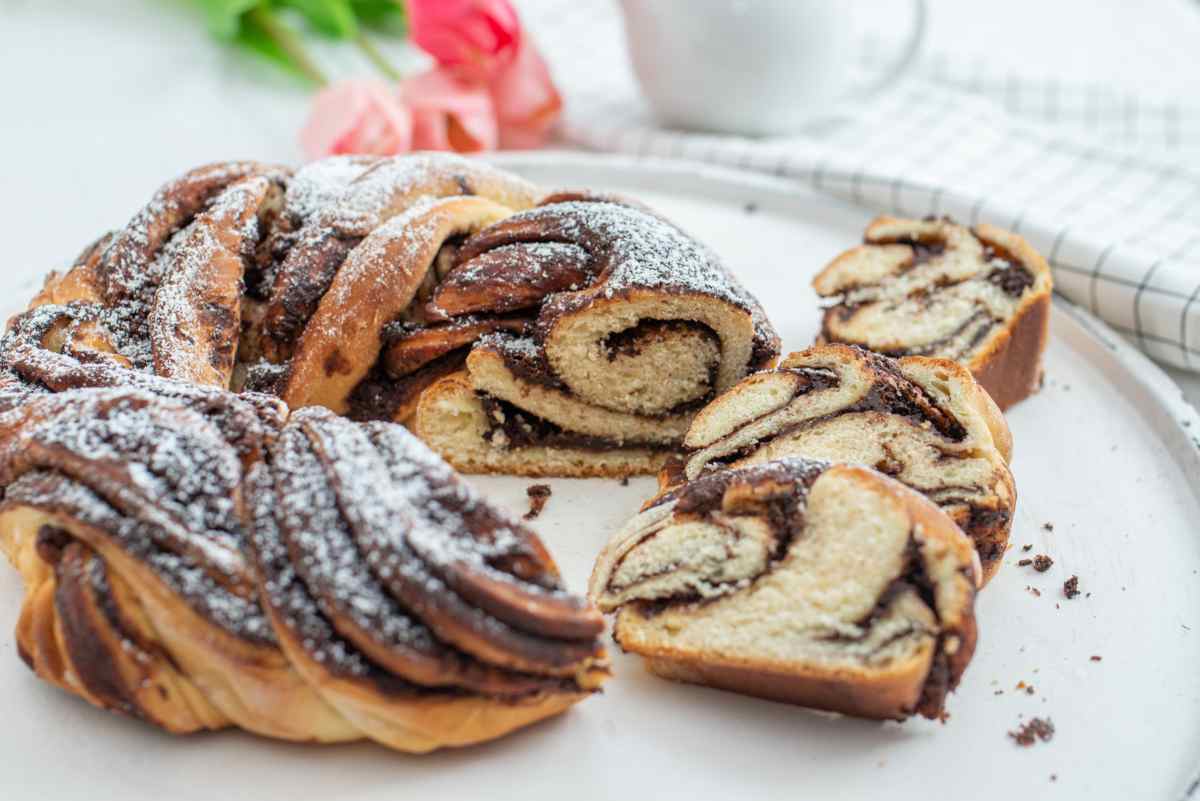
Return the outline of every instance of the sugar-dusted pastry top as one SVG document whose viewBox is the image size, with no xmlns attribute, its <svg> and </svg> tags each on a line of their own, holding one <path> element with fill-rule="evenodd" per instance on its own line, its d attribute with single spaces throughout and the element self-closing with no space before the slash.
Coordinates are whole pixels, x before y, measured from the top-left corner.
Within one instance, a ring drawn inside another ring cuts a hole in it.
<svg viewBox="0 0 1200 801">
<path fill-rule="evenodd" d="M 353 422 L 316 407 L 288 414 L 281 403 L 124 372 L 130 384 L 18 395 L 0 392 L 0 486 L 0 545 L 23 575 L 27 593 L 17 634 L 20 653 L 40 676 L 99 705 L 181 732 L 236 726 L 288 740 L 344 741 L 366 737 L 403 750 L 419 751 L 486 740 L 564 709 L 596 689 L 607 675 L 600 615 L 581 598 L 568 594 L 548 553 L 530 529 L 488 503 L 412 435 L 396 424 Z"/>
<path fill-rule="evenodd" d="M 541 192 L 520 178 L 475 161 L 443 155 L 392 158 L 336 157 L 295 170 L 243 161 L 201 167 L 164 186 L 124 229 L 104 236 L 84 252 L 68 272 L 53 276 L 33 303 L 52 324 L 65 352 L 190 382 L 236 389 L 246 386 L 274 392 L 294 406 L 315 402 L 363 417 L 394 418 L 431 379 L 446 373 L 446 360 L 460 366 L 470 345 L 487 331 L 530 335 L 539 342 L 561 317 L 598 299 L 609 300 L 646 290 L 715 298 L 751 316 L 755 364 L 774 354 L 774 335 L 757 304 L 710 252 L 673 225 L 636 204 L 583 193 L 550 195 L 535 208 Z M 738 365 L 725 365 L 719 383 L 727 384 L 752 361 L 749 347 Z M 365 319 L 361 333 L 346 326 Z"/>
</svg>

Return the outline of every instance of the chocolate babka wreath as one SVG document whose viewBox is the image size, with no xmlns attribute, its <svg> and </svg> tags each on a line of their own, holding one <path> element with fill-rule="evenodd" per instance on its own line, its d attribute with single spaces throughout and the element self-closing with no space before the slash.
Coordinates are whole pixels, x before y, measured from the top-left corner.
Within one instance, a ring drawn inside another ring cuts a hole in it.
<svg viewBox="0 0 1200 801">
<path fill-rule="evenodd" d="M 889 358 L 845 345 L 820 345 L 787 356 L 777 368 L 752 375 L 705 407 L 694 419 L 680 454 L 670 460 L 659 477 L 664 491 L 720 467 L 759 464 L 791 455 L 868 465 L 918 491 L 945 510 L 974 543 L 981 559 L 983 581 L 990 579 L 1000 567 L 1008 542 L 1017 498 L 1014 481 L 1008 466 L 1013 446 L 1009 429 L 994 401 L 963 366 L 949 360 L 924 357 Z"/>
<path fill-rule="evenodd" d="M 17 634 L 20 654 L 39 676 L 96 704 L 181 733 L 234 726 L 277 738 L 331 742 L 368 738 L 408 752 L 480 742 L 564 710 L 597 689 L 608 674 L 599 612 L 565 592 L 553 561 L 532 531 L 490 506 L 399 422 L 410 424 L 462 468 L 540 474 L 623 475 L 656 471 L 702 404 L 776 358 L 779 342 L 758 307 L 710 252 L 636 202 L 585 193 L 546 195 L 516 176 L 458 157 L 330 158 L 295 171 L 245 161 L 201 167 L 164 186 L 125 228 L 97 240 L 65 273 L 55 273 L 0 340 L 0 544 L 25 579 L 26 594 Z"/>
<path fill-rule="evenodd" d="M 1052 277 L 1045 259 L 1020 235 L 983 223 L 970 229 L 945 218 L 913 220 L 884 217 L 874 220 L 865 231 L 864 243 L 835 258 L 812 282 L 817 293 L 828 300 L 818 341 L 854 344 L 893 357 L 917 355 L 954 359 L 969 369 L 1003 411 L 1037 390 L 1042 382 L 1042 357 L 1048 338 Z"/>
<path fill-rule="evenodd" d="M 616 612 L 614 638 L 623 650 L 641 655 L 650 671 L 658 676 L 825 710 L 872 718 L 943 717 L 945 696 L 955 687 L 972 657 L 976 639 L 974 603 L 979 567 L 969 540 L 940 509 L 902 484 L 868 468 L 787 457 L 760 465 L 711 471 L 656 499 L 615 535 L 596 562 L 588 594 L 603 611 Z"/>
</svg>

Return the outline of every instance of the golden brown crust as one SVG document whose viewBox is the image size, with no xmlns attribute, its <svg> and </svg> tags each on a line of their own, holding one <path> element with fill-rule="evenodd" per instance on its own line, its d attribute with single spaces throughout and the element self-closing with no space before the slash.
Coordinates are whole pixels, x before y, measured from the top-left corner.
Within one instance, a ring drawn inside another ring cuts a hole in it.
<svg viewBox="0 0 1200 801">
<path fill-rule="evenodd" d="M 1048 290 L 1022 307 L 1008 327 L 990 342 L 988 349 L 973 361 L 971 369 L 980 385 L 987 391 L 1001 411 L 1005 410 L 1040 390 L 1043 378 L 1041 356 L 1048 342 L 1051 295 Z"/>
<path fill-rule="evenodd" d="M 383 327 L 409 306 L 444 241 L 454 234 L 469 234 L 509 214 L 506 208 L 481 197 L 454 197 L 415 207 L 371 232 L 336 276 L 300 337 L 281 396 L 292 407 L 320 405 L 339 413 L 347 412 L 350 394 L 376 362 L 383 346 Z"/>
</svg>

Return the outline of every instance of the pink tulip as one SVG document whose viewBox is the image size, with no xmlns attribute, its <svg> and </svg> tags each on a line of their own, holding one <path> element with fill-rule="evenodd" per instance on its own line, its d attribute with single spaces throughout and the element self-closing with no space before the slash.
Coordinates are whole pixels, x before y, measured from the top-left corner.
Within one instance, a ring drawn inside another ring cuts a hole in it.
<svg viewBox="0 0 1200 801">
<path fill-rule="evenodd" d="M 310 158 L 349 153 L 380 155 L 391 155 L 408 151 L 412 147 L 413 115 L 390 84 L 382 80 L 355 79 L 335 82 L 322 89 L 316 96 L 308 119 L 300 135 L 301 146 Z"/>
<path fill-rule="evenodd" d="M 444 68 L 435 68 L 401 82 L 399 91 L 405 103 L 412 109 L 413 119 L 412 147 L 418 150 L 451 150 L 459 152 L 473 152 L 496 149 L 498 141 L 497 124 L 492 102 L 485 86 L 463 82 Z"/>
<path fill-rule="evenodd" d="M 515 12 L 508 0 L 407 0 L 408 21 L 413 42 L 436 59 L 439 65 L 451 69 L 461 78 L 476 82 L 486 82 L 504 67 L 513 61 L 522 40 L 522 32 Z"/>
<path fill-rule="evenodd" d="M 500 130 L 500 145 L 506 148 L 532 148 L 543 144 L 560 114 L 562 106 L 562 99 L 553 82 L 547 65 L 528 37 L 523 37 L 514 59 L 497 74 L 489 86 Z"/>
</svg>

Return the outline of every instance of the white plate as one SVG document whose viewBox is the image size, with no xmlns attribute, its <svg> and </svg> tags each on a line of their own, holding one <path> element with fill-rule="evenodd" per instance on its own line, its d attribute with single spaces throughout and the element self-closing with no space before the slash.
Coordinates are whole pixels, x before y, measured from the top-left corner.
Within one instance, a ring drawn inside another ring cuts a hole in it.
<svg viewBox="0 0 1200 801">
<path fill-rule="evenodd" d="M 234 733 L 177 738 L 99 711 L 36 680 L 17 658 L 11 639 L 0 644 L 0 799 L 358 799 L 519 797 L 523 799 L 662 798 L 1043 798 L 1179 799 L 1196 790 L 1200 757 L 1200 537 L 1200 421 L 1161 371 L 1085 313 L 1059 300 L 1055 306 L 1045 389 L 1011 412 L 1019 502 L 1007 564 L 979 599 L 980 647 L 941 725 L 918 719 L 901 724 L 829 718 L 788 706 L 656 680 L 643 671 L 637 658 L 614 654 L 615 676 L 604 692 L 559 718 L 487 746 L 410 758 L 367 744 L 332 747 L 288 745 Z M 633 191 L 715 247 L 763 302 L 789 350 L 808 345 L 817 327 L 816 303 L 807 280 L 833 255 L 860 238 L 865 213 L 777 181 L 688 165 L 569 155 L 504 157 L 503 161 L 541 183 Z M 544 515 L 535 523 L 574 589 L 583 590 L 595 552 L 654 486 L 649 478 L 621 487 L 615 482 L 558 480 Z M 1005 734 L 1032 716 L 1051 717 L 1057 730 L 1052 741 L 1021 749 Z M 478 479 L 490 496 L 513 509 L 523 509 L 526 479 Z M 15 571 L 0 572 L 0 629 L 14 625 L 21 596 Z M 1025 543 L 1056 561 L 1045 575 L 1015 565 Z M 15 306 L 30 293 L 29 277 L 6 277 L 5 303 Z M 1085 595 L 1068 602 L 1061 583 L 1075 573 Z M 1022 681 L 1035 687 L 1032 695 L 1014 688 Z"/>
</svg>

